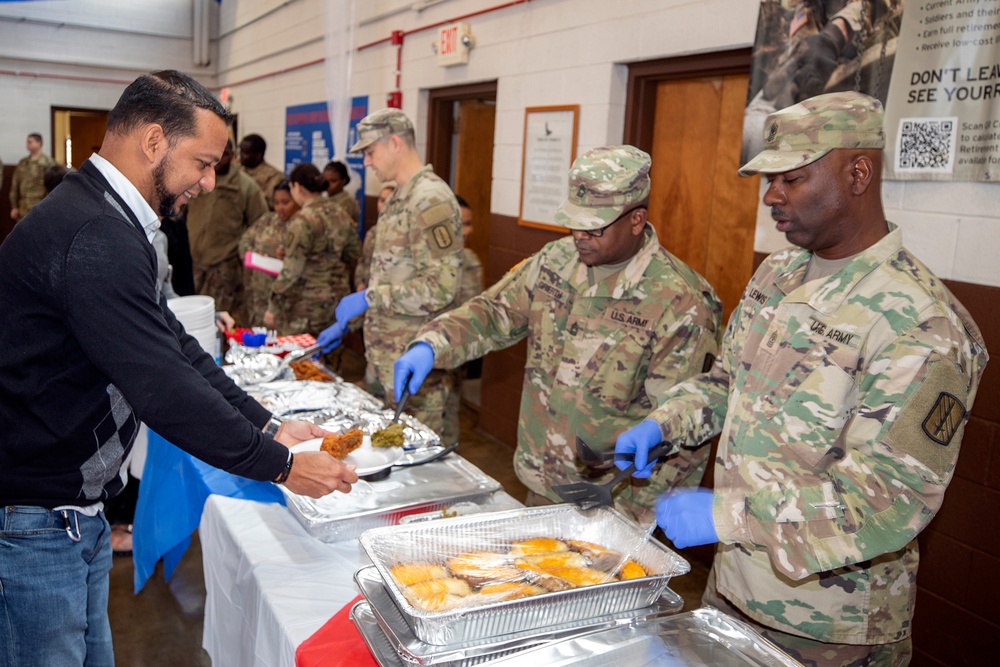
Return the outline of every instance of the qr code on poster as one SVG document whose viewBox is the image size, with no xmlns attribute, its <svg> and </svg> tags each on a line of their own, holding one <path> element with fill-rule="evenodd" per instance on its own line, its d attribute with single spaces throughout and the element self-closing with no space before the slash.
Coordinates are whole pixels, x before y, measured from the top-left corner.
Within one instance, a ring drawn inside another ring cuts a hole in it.
<svg viewBox="0 0 1000 667">
<path fill-rule="evenodd" d="M 954 163 L 957 117 L 945 117 L 941 118 L 900 118 L 899 133 L 897 140 L 897 159 L 896 170 L 907 172 L 952 172 Z"/>
</svg>

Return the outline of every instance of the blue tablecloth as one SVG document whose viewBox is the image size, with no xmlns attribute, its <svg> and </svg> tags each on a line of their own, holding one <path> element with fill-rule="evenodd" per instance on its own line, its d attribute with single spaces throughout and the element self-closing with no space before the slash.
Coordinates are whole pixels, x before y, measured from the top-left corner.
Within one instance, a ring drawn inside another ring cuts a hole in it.
<svg viewBox="0 0 1000 667">
<path fill-rule="evenodd" d="M 199 525 L 206 498 L 213 493 L 230 497 L 284 504 L 284 498 L 280 490 L 272 483 L 258 482 L 235 476 L 212 467 L 177 448 L 153 432 L 149 431 L 148 452 L 139 489 L 139 496 L 133 526 L 134 587 L 137 594 L 152 574 L 158 560 L 164 559 L 164 578 L 168 581 L 190 543 L 190 536 Z"/>
</svg>

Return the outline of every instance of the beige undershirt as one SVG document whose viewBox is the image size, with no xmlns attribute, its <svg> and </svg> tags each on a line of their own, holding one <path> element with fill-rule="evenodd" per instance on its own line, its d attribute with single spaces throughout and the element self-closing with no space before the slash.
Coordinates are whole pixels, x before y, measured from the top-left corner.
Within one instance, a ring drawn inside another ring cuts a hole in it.
<svg viewBox="0 0 1000 667">
<path fill-rule="evenodd" d="M 825 259 L 813 254 L 809 263 L 805 277 L 803 282 L 808 282 L 814 280 L 828 277 L 835 274 L 856 258 L 858 254 L 844 258 L 831 260 Z"/>
</svg>

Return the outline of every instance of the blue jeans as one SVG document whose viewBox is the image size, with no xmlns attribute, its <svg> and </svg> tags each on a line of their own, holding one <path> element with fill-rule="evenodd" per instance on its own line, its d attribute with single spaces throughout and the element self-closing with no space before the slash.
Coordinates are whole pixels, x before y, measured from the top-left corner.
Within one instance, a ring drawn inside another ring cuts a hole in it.
<svg viewBox="0 0 1000 667">
<path fill-rule="evenodd" d="M 115 665 L 108 613 L 109 575 L 112 562 L 109 525 L 102 512 L 91 518 L 71 510 L 64 513 L 33 506 L 5 506 L 0 517 L 0 667 L 110 667 Z"/>
</svg>

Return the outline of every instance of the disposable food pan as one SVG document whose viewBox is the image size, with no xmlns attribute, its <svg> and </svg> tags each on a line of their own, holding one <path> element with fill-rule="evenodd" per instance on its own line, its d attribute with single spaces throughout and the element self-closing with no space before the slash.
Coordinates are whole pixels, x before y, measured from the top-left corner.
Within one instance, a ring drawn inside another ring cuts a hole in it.
<svg viewBox="0 0 1000 667">
<path fill-rule="evenodd" d="M 383 579 L 402 616 L 420 640 L 434 645 L 449 645 L 526 631 L 533 628 L 578 622 L 597 615 L 613 614 L 647 607 L 657 601 L 666 590 L 671 577 L 689 572 L 689 564 L 674 552 L 648 537 L 644 531 L 613 509 L 604 508 L 582 511 L 572 505 L 557 505 L 547 507 L 529 508 L 369 530 L 362 534 L 361 543 Z M 586 541 L 625 553 L 645 568 L 648 576 L 599 584 L 524 598 L 474 606 L 461 606 L 443 611 L 425 611 L 414 606 L 406 599 L 389 570 L 396 565 L 404 563 L 445 563 L 448 558 L 474 551 L 508 552 L 512 543 L 540 537 Z"/>
<path fill-rule="evenodd" d="M 322 541 L 331 542 L 355 538 L 368 529 L 398 524 L 401 518 L 410 514 L 436 511 L 462 501 L 476 502 L 488 499 L 501 488 L 500 484 L 463 458 L 453 454 L 443 459 L 418 466 L 399 469 L 384 481 L 372 482 L 359 481 L 349 494 L 332 493 L 317 500 L 296 494 L 279 485 L 285 495 L 288 509 L 311 535 Z"/>
<path fill-rule="evenodd" d="M 589 631 L 609 628 L 678 613 L 683 608 L 683 600 L 668 588 L 655 604 L 640 610 L 593 617 L 581 623 L 533 628 L 527 631 L 473 642 L 443 646 L 428 644 L 416 637 L 390 596 L 376 568 L 369 566 L 357 570 L 354 579 L 378 625 L 373 631 L 370 627 L 358 626 L 362 634 L 369 633 L 374 635 L 368 643 L 385 647 L 381 633 L 395 653 L 406 664 L 439 667 L 456 667 L 474 664 L 487 656 L 492 659 L 523 649 Z"/>
</svg>

